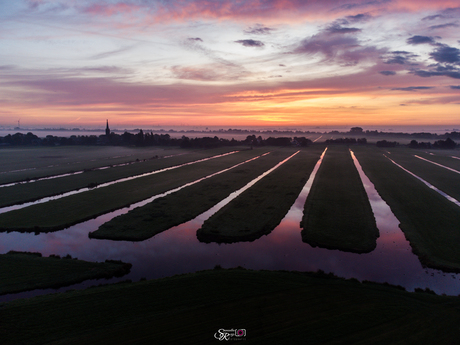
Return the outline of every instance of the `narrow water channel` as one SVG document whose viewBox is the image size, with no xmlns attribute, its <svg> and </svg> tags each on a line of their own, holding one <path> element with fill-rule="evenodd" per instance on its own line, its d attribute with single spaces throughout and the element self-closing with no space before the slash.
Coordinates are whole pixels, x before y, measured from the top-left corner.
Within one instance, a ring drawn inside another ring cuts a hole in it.
<svg viewBox="0 0 460 345">
<path fill-rule="evenodd" d="M 460 201 L 452 197 L 431 184 L 415 174 L 408 170 L 403 167 L 385 155 L 386 159 L 387 158 L 394 164 L 405 171 L 419 180 L 425 184 L 425 185 L 439 193 L 441 195 L 445 197 L 445 198 L 458 206 L 460 206 Z"/>
<path fill-rule="evenodd" d="M 142 242 L 131 242 L 89 239 L 88 233 L 97 229 L 100 225 L 114 217 L 116 213 L 107 214 L 61 231 L 46 234 L 0 233 L 0 253 L 5 253 L 10 250 L 40 252 L 45 256 L 56 254 L 63 256 L 67 254 L 83 260 L 102 262 L 108 259 L 117 259 L 134 264 L 130 274 L 122 278 L 109 280 L 109 282 L 127 279 L 137 281 L 142 278 L 152 279 L 213 268 L 216 264 L 226 268 L 240 266 L 251 269 L 314 271 L 320 269 L 342 277 L 381 282 L 404 286 L 409 292 L 417 288 L 429 288 L 439 294 L 460 295 L 460 275 L 432 269 L 423 268 L 398 226 L 399 222 L 379 195 L 354 158 L 372 207 L 380 233 L 375 251 L 367 254 L 357 254 L 312 247 L 301 240 L 300 227 L 305 201 L 315 175 L 321 163 L 321 158 L 299 196 L 284 219 L 270 234 L 252 242 L 244 242 L 228 244 L 202 243 L 197 240 L 196 232 L 210 215 L 204 213 L 193 220 L 170 229 Z M 0 296 L 0 302 L 55 291 L 45 290 Z M 68 288 L 82 288 L 107 282 L 99 280 L 86 282 Z"/>
<path fill-rule="evenodd" d="M 460 171 L 454 169 L 443 165 L 429 160 L 424 158 L 417 155 L 414 155 L 415 157 L 428 162 L 441 167 L 456 173 L 459 174 L 460 174 Z"/>
</svg>

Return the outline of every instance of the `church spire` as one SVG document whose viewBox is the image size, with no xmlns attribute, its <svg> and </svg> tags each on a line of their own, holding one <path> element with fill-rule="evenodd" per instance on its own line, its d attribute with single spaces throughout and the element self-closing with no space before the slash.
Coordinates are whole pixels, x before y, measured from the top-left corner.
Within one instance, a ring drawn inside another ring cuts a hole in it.
<svg viewBox="0 0 460 345">
<path fill-rule="evenodd" d="M 106 127 L 106 131 L 105 129 L 106 136 L 109 136 L 110 135 L 110 131 L 108 123 L 108 119 L 107 118 Z"/>
</svg>

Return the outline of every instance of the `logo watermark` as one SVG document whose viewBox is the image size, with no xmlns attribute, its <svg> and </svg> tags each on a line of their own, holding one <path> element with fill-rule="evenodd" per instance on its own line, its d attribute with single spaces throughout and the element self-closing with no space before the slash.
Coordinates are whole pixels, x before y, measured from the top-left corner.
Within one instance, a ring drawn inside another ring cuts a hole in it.
<svg viewBox="0 0 460 345">
<path fill-rule="evenodd" d="M 246 329 L 228 329 L 228 330 L 221 328 L 214 335 L 214 337 L 220 341 L 227 341 L 231 340 L 235 341 L 236 340 L 245 340 L 246 334 Z"/>
</svg>

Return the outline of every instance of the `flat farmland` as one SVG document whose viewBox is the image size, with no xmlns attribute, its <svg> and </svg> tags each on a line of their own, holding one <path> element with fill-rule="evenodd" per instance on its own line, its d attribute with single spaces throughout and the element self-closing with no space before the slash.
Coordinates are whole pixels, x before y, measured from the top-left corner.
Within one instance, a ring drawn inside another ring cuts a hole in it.
<svg viewBox="0 0 460 345">
<path fill-rule="evenodd" d="M 230 202 L 204 222 L 203 226 L 197 232 L 198 239 L 203 242 L 231 243 L 241 241 L 253 241 L 258 238 L 269 233 L 278 225 L 289 210 L 305 184 L 321 154 L 321 146 L 314 149 L 300 151 L 283 164 L 256 183 L 250 188 Z"/>
<path fill-rule="evenodd" d="M 25 147 L 1 148 L 0 153 L 0 184 L 22 181 L 30 179 L 60 174 L 87 169 L 92 169 L 117 164 L 121 164 L 138 160 L 150 159 L 156 156 L 162 157 L 186 152 L 185 150 L 176 148 L 148 148 L 101 146 L 57 146 L 55 147 Z"/>
<path fill-rule="evenodd" d="M 406 292 L 404 288 L 368 282 L 353 271 L 352 279 L 337 278 L 331 273 L 304 273 L 313 270 L 307 266 L 295 266 L 299 272 L 236 269 L 223 269 L 242 257 L 243 265 L 257 265 L 261 261 L 307 262 L 332 261 L 338 266 L 340 257 L 351 256 L 372 260 L 374 254 L 379 260 L 403 266 L 405 262 L 380 255 L 373 249 L 378 234 L 364 187 L 346 146 L 329 145 L 323 160 L 318 159 L 326 146 L 317 144 L 304 148 L 261 147 L 199 161 L 227 151 L 177 151 L 175 157 L 148 160 L 129 165 L 100 170 L 98 183 L 174 166 L 180 162 L 193 163 L 159 173 L 92 189 L 82 193 L 0 214 L 0 225 L 9 244 L 37 240 L 38 248 L 58 250 L 80 245 L 81 253 L 102 256 L 122 255 L 135 261 L 127 278 L 137 282 L 126 282 L 18 300 L 0 304 L 0 336 L 5 344 L 32 343 L 71 343 L 188 342 L 203 343 L 203 331 L 215 342 L 212 334 L 228 324 L 247 328 L 250 341 L 264 344 L 301 341 L 305 343 L 388 343 L 398 339 L 407 339 L 409 343 L 454 343 L 458 337 L 459 308 L 457 296 L 434 296 L 431 290 L 415 289 L 418 293 Z M 423 264 L 448 271 L 460 271 L 459 242 L 460 208 L 390 161 L 385 155 L 392 156 L 409 169 L 416 170 L 432 183 L 444 182 L 447 189 L 454 190 L 455 172 L 414 157 L 411 150 L 384 150 L 369 145 L 351 147 L 364 171 L 400 222 L 401 228 Z M 67 258 L 41 257 L 22 253 L 0 255 L 1 287 L 5 293 L 67 284 L 117 272 L 116 262 L 92 262 Z M 295 227 L 276 227 L 289 208 L 298 204 L 312 221 L 308 229 L 317 229 L 328 234 L 324 247 L 333 248 L 332 243 L 339 243 L 341 251 L 373 251 L 360 255 L 311 247 L 302 241 L 305 237 L 296 220 Z M 253 184 L 202 223 L 193 218 L 214 207 L 217 203 L 262 175 L 289 157 L 284 163 Z M 145 272 L 162 270 L 166 266 L 197 272 L 149 280 L 143 279 Z M 154 197 L 158 198 L 114 219 L 108 212 Z M 447 155 L 413 152 L 455 169 L 457 162 Z M 351 242 L 346 231 L 337 231 L 337 225 L 350 224 L 353 229 L 357 221 L 364 224 L 364 231 L 351 236 L 358 241 Z M 310 176 L 314 182 L 307 203 L 294 202 Z M 57 190 L 60 183 L 83 185 L 91 180 L 80 180 L 80 174 L 54 179 Z M 64 231 L 57 230 L 98 215 L 106 215 L 90 225 L 78 225 Z M 194 259 L 216 269 L 196 268 Z M 3 187 L 0 191 L 9 194 L 20 190 Z M 421 266 L 407 245 L 409 258 Z M 354 270 L 354 261 L 340 263 Z M 311 249 L 312 255 L 292 258 Z M 403 279 L 395 284 L 413 287 Z M 131 275 L 141 265 L 141 275 Z M 374 270 L 374 261 L 363 269 Z M 313 168 L 316 163 L 321 164 L 317 174 Z M 56 230 L 50 234 L 32 234 Z M 404 274 L 415 266 L 406 266 Z M 37 197 L 45 196 L 46 188 Z M 415 286 L 424 286 L 417 279 Z"/>
<path fill-rule="evenodd" d="M 460 150 L 432 150 L 412 149 L 400 147 L 401 151 L 407 151 L 409 154 L 416 155 L 434 162 L 460 171 Z M 392 148 L 387 151 L 391 152 L 395 150 L 395 148 Z"/>
<path fill-rule="evenodd" d="M 194 218 L 298 150 L 294 148 L 263 147 L 224 155 L 230 148 L 198 151 L 176 150 L 174 156 L 78 174 L 65 177 L 2 188 L 0 198 L 5 204 L 9 200 L 37 199 L 54 193 L 59 190 L 76 190 L 92 182 L 96 184 L 176 166 L 180 167 L 160 173 L 129 180 L 0 214 L 0 230 L 40 233 L 59 230 L 167 192 L 171 194 L 161 197 L 142 207 L 109 221 L 90 235 L 95 238 L 140 241 Z M 460 222 L 459 208 L 390 161 L 384 154 L 453 197 L 460 197 L 460 174 L 415 157 L 415 154 L 452 169 L 459 168 L 460 160 L 451 157 L 456 152 L 442 152 L 432 154 L 407 148 L 381 149 L 368 145 L 353 147 L 360 164 L 401 223 L 401 227 L 421 261 L 428 266 L 453 270 L 460 269 L 460 256 L 456 245 L 460 240 L 458 229 Z M 366 194 L 346 146 L 330 145 L 305 205 L 302 236 L 303 240 L 311 245 L 357 252 L 373 251 L 379 233 Z M 197 234 L 202 241 L 225 242 L 252 240 L 273 229 L 295 200 L 324 147 L 320 143 L 307 148 L 301 148 L 299 153 L 221 209 L 204 224 Z M 173 191 L 189 183 L 193 183 L 212 174 L 217 175 L 177 191 Z M 221 157 L 201 161 L 199 160 L 223 153 Z M 111 147 L 104 155 L 115 154 Z M 253 161 L 246 161 L 271 152 Z M 86 154 L 86 148 L 82 148 L 81 156 Z M 243 165 L 226 171 L 237 164 Z"/>
<path fill-rule="evenodd" d="M 353 252 L 369 252 L 375 249 L 378 232 L 372 210 L 366 193 L 356 168 L 351 157 L 348 147 L 344 146 L 330 145 L 327 151 L 313 183 L 310 193 L 306 201 L 302 223 L 302 240 L 314 246 Z"/>
<path fill-rule="evenodd" d="M 247 150 L 217 158 L 198 162 L 160 173 L 114 184 L 107 187 L 94 189 L 86 192 L 68 196 L 62 199 L 55 200 L 0 214 L 0 229 L 5 231 L 46 232 L 59 230 L 80 222 L 97 217 L 99 215 L 121 208 L 175 188 L 236 164 L 267 151 L 263 150 Z"/>
<path fill-rule="evenodd" d="M 285 150 L 276 150 L 272 153 L 265 154 L 249 162 L 242 164 L 223 173 L 207 179 L 169 195 L 159 198 L 144 206 L 136 208 L 126 214 L 116 217 L 104 224 L 96 231 L 89 235 L 93 238 L 119 240 L 130 240 L 135 241 L 144 240 L 170 228 L 190 220 L 209 209 L 233 192 L 263 173 L 291 154 L 293 150 L 287 149 Z"/>
<path fill-rule="evenodd" d="M 456 205 L 390 161 L 384 154 L 388 155 L 387 150 L 381 150 L 371 147 L 355 147 L 354 152 L 364 171 L 400 222 L 400 227 L 411 244 L 413 251 L 424 265 L 448 271 L 460 271 L 460 252 L 457 247 L 460 242 L 460 208 Z M 437 171 L 425 176 L 427 180 L 439 180 L 438 172 L 442 176 L 451 177 L 453 173 L 441 167 L 435 167 Z M 415 164 L 410 166 L 415 169 Z"/>
<path fill-rule="evenodd" d="M 433 155 L 418 150 L 407 148 L 394 148 L 389 150 L 386 156 L 402 166 L 406 169 L 428 182 L 447 194 L 460 201 L 460 160 L 447 156 L 443 156 L 435 154 Z"/>
<path fill-rule="evenodd" d="M 0 207 L 8 206 L 37 200 L 43 198 L 62 194 L 68 192 L 88 187 L 95 187 L 101 184 L 129 177 L 135 176 L 170 167 L 188 163 L 207 158 L 224 153 L 229 152 L 231 149 L 218 149 L 201 151 L 176 150 L 170 150 L 172 151 L 156 150 L 149 151 L 150 158 L 142 160 L 132 160 L 126 161 L 126 156 L 122 163 L 117 164 L 110 166 L 106 166 L 107 162 L 103 159 L 98 160 L 97 164 L 91 160 L 87 160 L 81 163 L 77 168 L 82 169 L 90 161 L 92 168 L 85 168 L 75 175 L 70 170 L 62 171 L 69 176 L 59 176 L 48 175 L 49 178 L 31 182 L 19 183 L 8 186 L 1 187 L 0 192 Z M 159 153 L 164 155 L 160 159 Z M 146 155 L 148 151 L 142 151 Z M 55 170 L 48 171 L 48 174 Z M 110 149 L 107 153 L 112 153 Z"/>
</svg>

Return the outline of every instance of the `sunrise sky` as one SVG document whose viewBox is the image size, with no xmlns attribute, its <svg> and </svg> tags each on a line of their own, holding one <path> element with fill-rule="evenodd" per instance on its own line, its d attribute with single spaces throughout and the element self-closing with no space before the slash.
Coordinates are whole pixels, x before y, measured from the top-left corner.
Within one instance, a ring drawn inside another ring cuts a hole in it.
<svg viewBox="0 0 460 345">
<path fill-rule="evenodd" d="M 178 0 L 163 1 L 147 0 L 0 0 L 0 126 L 16 126 L 18 121 L 27 126 L 101 126 L 106 119 L 120 126 L 256 126 L 393 125 L 460 125 L 460 2 L 456 0 L 260 0 L 256 1 Z"/>
</svg>

